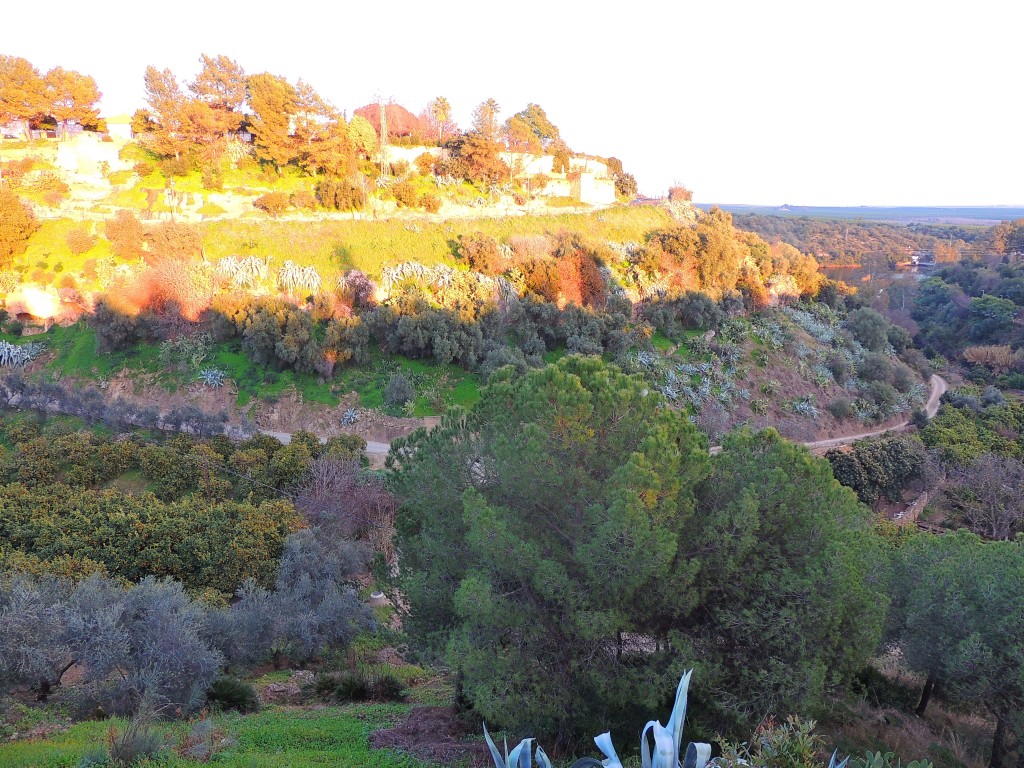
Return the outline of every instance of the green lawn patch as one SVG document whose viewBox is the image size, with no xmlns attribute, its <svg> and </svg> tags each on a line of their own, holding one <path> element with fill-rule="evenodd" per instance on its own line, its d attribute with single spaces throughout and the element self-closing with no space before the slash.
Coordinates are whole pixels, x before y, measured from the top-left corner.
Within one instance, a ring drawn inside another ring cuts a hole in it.
<svg viewBox="0 0 1024 768">
<path fill-rule="evenodd" d="M 349 768 L 422 768 L 428 764 L 388 750 L 374 750 L 369 747 L 369 735 L 371 731 L 394 724 L 411 708 L 406 704 L 356 705 L 319 708 L 315 710 L 274 707 L 253 715 L 215 715 L 214 724 L 236 740 L 232 746 L 216 755 L 215 765 L 237 768 L 314 768 L 343 765 Z M 111 726 L 123 731 L 124 721 L 113 720 L 76 723 L 65 732 L 43 740 L 9 742 L 0 745 L 0 763 L 7 768 L 72 768 L 86 752 L 104 743 Z M 159 763 L 164 766 L 199 766 L 207 764 L 185 759 L 170 751 Z M 157 731 L 168 732 L 173 743 L 186 726 L 180 722 L 156 725 Z"/>
</svg>

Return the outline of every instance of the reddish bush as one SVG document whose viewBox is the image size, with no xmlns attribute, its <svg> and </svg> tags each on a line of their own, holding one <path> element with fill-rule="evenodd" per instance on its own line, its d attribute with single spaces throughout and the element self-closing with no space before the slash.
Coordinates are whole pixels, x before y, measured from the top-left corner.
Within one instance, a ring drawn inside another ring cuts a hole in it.
<svg viewBox="0 0 1024 768">
<path fill-rule="evenodd" d="M 144 231 L 142 225 L 132 212 L 125 210 L 119 210 L 112 219 L 105 221 L 105 233 L 114 254 L 122 258 L 131 259 L 137 258 L 141 255 L 144 238 Z"/>
<path fill-rule="evenodd" d="M 669 188 L 668 193 L 668 198 L 670 202 L 688 202 L 692 201 L 693 193 L 685 187 L 680 185 L 676 185 Z"/>
<path fill-rule="evenodd" d="M 391 190 L 397 203 L 401 207 L 416 207 L 418 200 L 417 194 L 414 186 L 408 181 L 401 181 L 394 185 Z"/>
<path fill-rule="evenodd" d="M 202 241 L 201 236 L 197 230 L 191 226 L 180 222 L 166 222 L 147 231 L 145 237 L 153 257 L 147 257 L 147 262 L 154 263 L 162 258 L 168 258 L 180 260 L 202 256 Z"/>
<path fill-rule="evenodd" d="M 255 200 L 253 204 L 256 208 L 264 211 L 274 218 L 276 218 L 288 208 L 290 204 L 288 195 L 282 192 L 272 192 L 263 195 Z"/>
<path fill-rule="evenodd" d="M 97 241 L 96 237 L 80 229 L 75 229 L 68 232 L 65 237 L 66 243 L 70 251 L 75 255 L 80 255 L 88 251 L 95 245 Z"/>
</svg>

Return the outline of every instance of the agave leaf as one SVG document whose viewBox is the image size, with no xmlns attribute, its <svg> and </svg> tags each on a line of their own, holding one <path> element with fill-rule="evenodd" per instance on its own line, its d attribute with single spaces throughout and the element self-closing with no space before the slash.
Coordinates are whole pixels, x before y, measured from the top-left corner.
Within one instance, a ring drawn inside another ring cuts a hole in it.
<svg viewBox="0 0 1024 768">
<path fill-rule="evenodd" d="M 502 757 L 487 730 L 485 722 L 483 725 L 484 736 L 492 757 L 495 763 L 496 768 L 506 768 L 506 762 L 502 760 Z M 507 743 L 506 745 L 506 753 L 507 751 Z"/>
<path fill-rule="evenodd" d="M 641 754 L 642 768 L 652 768 L 652 756 L 650 746 L 647 737 L 647 732 L 656 726 L 661 727 L 657 721 L 649 721 L 646 725 L 641 736 Z"/>
<path fill-rule="evenodd" d="M 838 750 L 835 750 L 831 756 L 828 768 L 846 768 L 846 767 L 850 760 L 849 756 L 839 763 L 837 765 L 837 756 Z"/>
<path fill-rule="evenodd" d="M 678 758 L 678 754 L 675 748 L 675 740 L 671 731 L 667 728 L 660 725 L 660 723 L 656 723 L 652 730 L 655 744 L 654 753 L 654 768 L 677 768 Z"/>
<path fill-rule="evenodd" d="M 705 768 L 710 759 L 711 753 L 711 745 L 706 743 L 695 743 L 691 742 L 686 748 L 685 757 L 683 764 L 683 768 Z"/>
<path fill-rule="evenodd" d="M 528 738 L 521 741 L 512 751 L 509 755 L 506 762 L 505 768 L 530 768 L 530 744 L 534 739 Z M 520 761 L 525 758 L 525 765 L 521 766 Z"/>
<path fill-rule="evenodd" d="M 693 669 L 683 673 L 678 686 L 674 706 L 666 729 L 672 736 L 674 748 L 670 768 L 675 768 L 678 760 L 688 699 L 688 687 Z"/>
<path fill-rule="evenodd" d="M 536 749 L 536 760 L 538 768 L 553 768 L 552 763 L 540 745 L 538 745 Z"/>
<path fill-rule="evenodd" d="M 614 748 L 611 737 L 610 732 L 606 732 L 594 738 L 596 745 L 605 756 L 605 760 L 598 763 L 606 768 L 622 768 L 621 762 Z"/>
</svg>

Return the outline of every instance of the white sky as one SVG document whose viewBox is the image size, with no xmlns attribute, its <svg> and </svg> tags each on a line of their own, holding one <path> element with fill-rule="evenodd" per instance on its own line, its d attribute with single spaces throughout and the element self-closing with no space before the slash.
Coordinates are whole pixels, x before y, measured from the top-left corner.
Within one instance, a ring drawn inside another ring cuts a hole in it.
<svg viewBox="0 0 1024 768">
<path fill-rule="evenodd" d="M 1019 0 L 804 2 L 760 0 L 495 1 L 491 0 L 227 1 L 52 0 L 48 2 L 5 2 L 0 14 L 0 52 L 25 57 L 42 71 L 58 65 L 94 76 L 103 94 L 103 114 L 130 113 L 142 104 L 144 67 L 172 68 L 182 85 L 195 77 L 200 53 L 229 55 L 251 73 L 269 71 L 294 81 L 301 77 L 348 114 L 380 93 L 418 114 L 432 97 L 446 95 L 464 128 L 475 104 L 494 96 L 506 117 L 533 101 L 543 106 L 573 150 L 620 157 L 646 194 L 661 194 L 676 180 L 690 187 L 700 201 L 783 205 L 1024 205 L 1024 107 L 1019 96 L 1024 70 L 1019 34 L 1024 25 L 1024 5 Z"/>
</svg>

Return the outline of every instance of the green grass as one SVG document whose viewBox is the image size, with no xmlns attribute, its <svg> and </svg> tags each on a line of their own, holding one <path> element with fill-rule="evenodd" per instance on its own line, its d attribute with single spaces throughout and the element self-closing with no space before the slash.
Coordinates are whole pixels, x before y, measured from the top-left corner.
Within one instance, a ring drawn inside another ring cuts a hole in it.
<svg viewBox="0 0 1024 768">
<path fill-rule="evenodd" d="M 670 339 L 663 335 L 660 331 L 656 331 L 652 336 L 650 340 L 653 347 L 658 351 L 665 352 L 675 346 L 674 342 Z"/>
<path fill-rule="evenodd" d="M 316 375 L 287 370 L 274 371 L 249 359 L 237 339 L 214 344 L 204 364 L 218 367 L 225 371 L 238 390 L 236 405 L 242 408 L 255 399 L 275 401 L 295 390 L 305 402 L 335 407 L 346 393 L 356 391 L 361 407 L 388 411 L 382 395 L 392 374 L 401 373 L 412 381 L 419 393 L 412 413 L 417 417 L 437 415 L 453 404 L 469 407 L 479 399 L 480 377 L 454 365 L 441 365 L 429 360 L 414 360 L 399 355 L 387 357 L 374 349 L 369 361 L 362 366 L 337 368 L 333 380 L 324 381 Z M 195 372 L 164 368 L 160 361 L 159 344 L 144 343 L 114 353 L 96 354 L 96 332 L 84 321 L 68 327 L 53 326 L 47 333 L 32 338 L 44 343 L 53 356 L 43 368 L 43 376 L 52 380 L 70 378 L 86 381 L 105 380 L 123 371 L 140 383 L 145 380 L 172 392 L 195 381 Z M 405 415 L 405 411 L 392 409 L 392 415 Z M 8 341 L 16 342 L 21 339 L 7 334 Z"/>
<path fill-rule="evenodd" d="M 451 220 L 439 222 L 391 220 L 333 220 L 318 222 L 226 220 L 201 224 L 206 252 L 211 260 L 231 255 L 271 256 L 275 267 L 289 259 L 304 265 L 311 264 L 327 279 L 349 269 L 357 269 L 377 278 L 385 265 L 414 260 L 426 264 L 457 263 L 452 251 L 460 236 L 479 231 L 503 241 L 514 235 L 556 234 L 563 230 L 578 231 L 597 241 L 641 241 L 645 232 L 668 223 L 668 214 L 658 207 L 639 207 L 618 207 L 594 213 Z"/>
<path fill-rule="evenodd" d="M 79 285 L 84 287 L 87 282 L 82 276 L 85 262 L 110 255 L 109 243 L 103 237 L 97 238 L 97 244 L 87 252 L 80 254 L 73 254 L 67 246 L 66 237 L 73 230 L 82 230 L 94 235 L 102 235 L 102 225 L 95 222 L 81 222 L 67 219 L 42 220 L 39 230 L 29 239 L 25 253 L 14 259 L 10 268 L 24 273 L 28 280 L 38 268 L 38 262 L 45 261 L 54 284 L 58 284 L 63 276 L 71 275 Z M 58 265 L 62 266 L 62 271 L 58 274 L 53 269 Z"/>
<path fill-rule="evenodd" d="M 420 417 L 440 414 L 450 405 L 470 406 L 479 400 L 480 377 L 454 365 L 442 365 L 429 361 L 410 359 L 399 355 L 387 356 L 375 351 L 367 363 L 358 367 L 347 367 L 335 374 L 338 385 L 345 391 L 354 391 L 358 394 L 361 407 L 391 412 L 394 415 L 404 415 L 404 411 L 397 409 L 388 409 L 384 400 L 384 392 L 391 375 L 398 373 L 404 375 L 412 382 L 418 393 L 413 409 L 413 416 Z"/>
<path fill-rule="evenodd" d="M 391 725 L 408 712 L 410 704 L 325 707 L 314 710 L 274 707 L 257 714 L 244 716 L 235 714 L 214 716 L 214 724 L 236 739 L 235 743 L 214 757 L 215 765 L 237 768 L 281 768 L 308 768 L 344 765 L 348 768 L 419 768 L 428 764 L 392 751 L 370 749 L 368 739 L 371 731 Z M 124 728 L 121 720 L 83 722 L 75 725 L 67 731 L 45 740 L 12 742 L 0 745 L 0 764 L 8 768 L 72 768 L 87 750 L 104 744 L 110 726 Z M 172 752 L 159 763 L 165 766 L 196 766 L 206 764 L 184 759 Z M 177 723 L 157 727 L 175 737 L 184 731 L 185 725 Z"/>
</svg>

